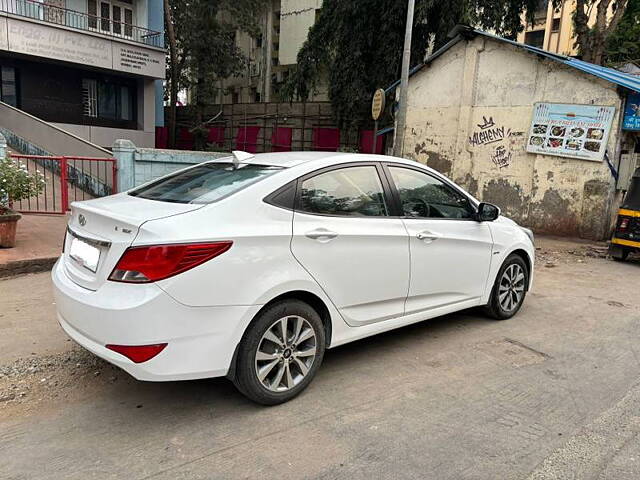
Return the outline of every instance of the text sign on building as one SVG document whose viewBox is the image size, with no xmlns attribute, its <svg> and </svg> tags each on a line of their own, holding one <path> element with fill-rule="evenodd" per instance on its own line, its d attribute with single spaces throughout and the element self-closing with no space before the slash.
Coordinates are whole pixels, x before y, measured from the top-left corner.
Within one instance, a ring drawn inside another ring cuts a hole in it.
<svg viewBox="0 0 640 480">
<path fill-rule="evenodd" d="M 535 103 L 532 122 L 527 141 L 527 151 L 533 153 L 583 159 L 597 161 L 603 160 L 615 112 L 615 107 L 607 106 L 565 104 L 549 103 Z"/>
<path fill-rule="evenodd" d="M 135 45 L 131 43 L 108 39 L 86 33 L 82 33 L 61 28 L 11 18 L 7 19 L 0 18 L 0 49 L 30 55 L 112 70 L 132 73 L 155 78 L 165 78 L 165 55 L 163 51 Z M 7 22 L 3 45 L 3 21 Z"/>
<path fill-rule="evenodd" d="M 624 115 L 623 126 L 622 128 L 625 130 L 640 131 L 640 93 L 635 93 L 627 96 L 627 97 Z"/>
</svg>

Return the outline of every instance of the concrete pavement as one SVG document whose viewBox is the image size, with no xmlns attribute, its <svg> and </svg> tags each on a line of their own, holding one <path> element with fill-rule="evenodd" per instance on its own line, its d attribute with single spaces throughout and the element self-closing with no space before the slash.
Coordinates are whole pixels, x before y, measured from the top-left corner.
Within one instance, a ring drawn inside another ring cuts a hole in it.
<svg viewBox="0 0 640 480">
<path fill-rule="evenodd" d="M 637 296 L 640 262 L 621 263 L 577 255 L 584 246 L 543 241 L 543 251 L 534 289 L 517 318 L 503 322 L 489 321 L 476 311 L 468 311 L 394 331 L 329 351 L 317 378 L 303 395 L 288 404 L 266 408 L 249 403 L 224 379 L 153 384 L 136 382 L 123 373 L 56 339 L 56 334 L 40 326 L 52 342 L 42 341 L 29 361 L 0 360 L 0 397 L 10 391 L 19 395 L 0 403 L 0 479 L 78 478 L 180 479 L 271 478 L 367 479 L 376 478 L 493 479 L 637 478 L 640 455 L 636 434 L 640 429 L 640 346 L 640 300 Z M 5 294 L 21 278 L 33 279 L 33 297 L 41 297 L 47 280 L 39 275 L 0 281 L 0 312 L 5 313 Z M 55 320 L 37 313 L 33 324 Z M 27 335 L 16 343 L 29 342 Z"/>
</svg>

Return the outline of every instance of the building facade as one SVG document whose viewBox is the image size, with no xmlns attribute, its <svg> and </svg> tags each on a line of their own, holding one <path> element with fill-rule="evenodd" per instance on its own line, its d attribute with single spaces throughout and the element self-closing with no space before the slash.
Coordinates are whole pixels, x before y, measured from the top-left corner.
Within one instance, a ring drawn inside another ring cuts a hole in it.
<svg viewBox="0 0 640 480">
<path fill-rule="evenodd" d="M 222 82 L 220 90 L 222 97 L 216 100 L 225 104 L 234 103 L 281 102 L 281 88 L 297 61 L 297 54 L 307 38 L 309 29 L 314 25 L 323 0 L 271 0 L 261 19 L 261 34 L 254 38 L 243 32 L 238 32 L 235 43 L 250 60 L 247 71 L 236 77 L 226 79 Z M 327 101 L 326 88 L 321 86 L 308 101 Z"/>
<path fill-rule="evenodd" d="M 554 2 L 550 0 L 540 0 L 534 15 L 534 22 L 529 22 L 523 17 L 525 28 L 518 36 L 517 41 L 546 50 L 550 52 L 568 56 L 576 56 L 578 52 L 575 46 L 573 16 L 576 9 L 576 0 L 565 0 L 558 6 L 554 6 Z M 589 20 L 590 24 L 595 22 L 596 8 L 591 8 Z M 613 6 L 608 10 L 611 15 Z"/>
<path fill-rule="evenodd" d="M 0 0 L 0 98 L 4 102 L 100 146 L 110 147 L 117 138 L 131 139 L 141 146 L 154 146 L 156 126 L 163 125 L 162 80 L 165 76 L 165 60 L 162 0 Z"/>
<path fill-rule="evenodd" d="M 640 132 L 623 130 L 622 119 L 627 96 L 640 89 L 640 79 L 608 69 L 553 55 L 543 56 L 523 45 L 477 31 L 465 31 L 436 53 L 410 78 L 404 155 L 426 164 L 449 176 L 479 199 L 499 205 L 507 216 L 539 233 L 601 239 L 607 237 L 623 189 L 621 172 L 634 169 L 629 163 L 640 160 Z"/>
</svg>

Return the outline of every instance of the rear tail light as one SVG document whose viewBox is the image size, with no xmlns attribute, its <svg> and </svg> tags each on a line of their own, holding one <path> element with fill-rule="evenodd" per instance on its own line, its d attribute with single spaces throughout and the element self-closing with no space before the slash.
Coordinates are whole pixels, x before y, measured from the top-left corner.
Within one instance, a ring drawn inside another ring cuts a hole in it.
<svg viewBox="0 0 640 480">
<path fill-rule="evenodd" d="M 186 271 L 199 265 L 225 252 L 231 248 L 233 242 L 229 241 L 210 243 L 178 244 L 129 247 L 124 253 L 109 276 L 109 280 L 130 283 L 147 283 L 162 280 Z"/>
<path fill-rule="evenodd" d="M 627 230 L 629 226 L 629 218 L 622 217 L 619 222 L 617 230 L 623 232 Z"/>
<path fill-rule="evenodd" d="M 138 346 L 124 345 L 116 345 L 110 344 L 106 345 L 106 348 L 121 354 L 135 363 L 143 363 L 157 356 L 167 345 L 167 342 L 158 344 Z"/>
</svg>

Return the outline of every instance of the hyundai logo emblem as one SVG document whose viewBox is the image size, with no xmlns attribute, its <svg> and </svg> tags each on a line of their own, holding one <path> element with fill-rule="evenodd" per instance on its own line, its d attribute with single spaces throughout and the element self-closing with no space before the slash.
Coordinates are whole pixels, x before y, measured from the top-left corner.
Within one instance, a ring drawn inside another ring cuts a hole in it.
<svg viewBox="0 0 640 480">
<path fill-rule="evenodd" d="M 86 224 L 86 219 L 84 215 L 82 214 L 81 213 L 78 217 L 78 221 L 81 226 L 85 226 Z"/>
</svg>

